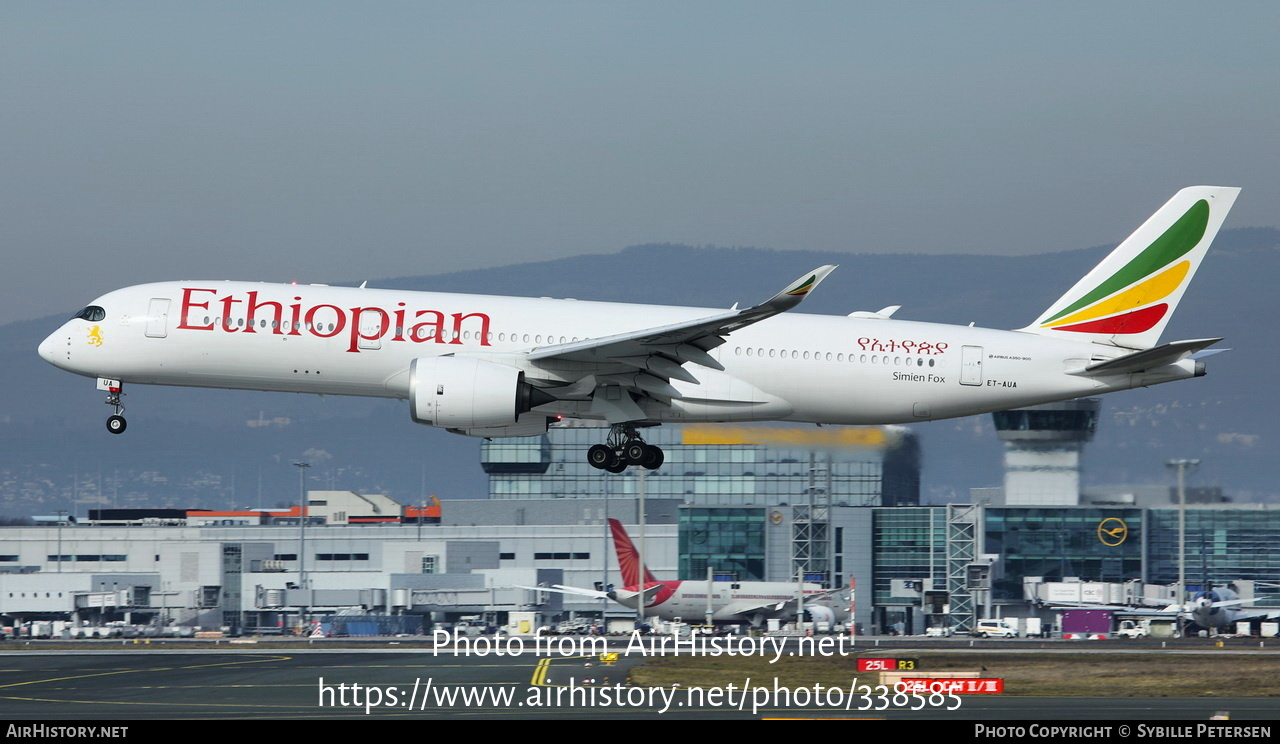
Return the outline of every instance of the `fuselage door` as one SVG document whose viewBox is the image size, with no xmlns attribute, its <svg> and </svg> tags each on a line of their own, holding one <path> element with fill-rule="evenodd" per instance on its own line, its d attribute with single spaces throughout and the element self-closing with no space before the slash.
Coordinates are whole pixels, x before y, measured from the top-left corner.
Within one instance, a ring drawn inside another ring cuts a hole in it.
<svg viewBox="0 0 1280 744">
<path fill-rule="evenodd" d="M 961 369 L 960 384 L 978 386 L 983 384 L 983 347 L 975 346 L 963 346 L 961 356 Z"/>
<path fill-rule="evenodd" d="M 146 328 L 146 336 L 153 338 L 163 338 L 167 336 L 167 321 L 169 310 L 170 300 L 166 298 L 154 298 L 150 300 Z"/>
<path fill-rule="evenodd" d="M 381 349 L 381 338 L 385 332 L 383 325 L 385 315 L 376 309 L 365 309 L 359 316 L 359 337 L 358 348 L 366 350 Z"/>
</svg>

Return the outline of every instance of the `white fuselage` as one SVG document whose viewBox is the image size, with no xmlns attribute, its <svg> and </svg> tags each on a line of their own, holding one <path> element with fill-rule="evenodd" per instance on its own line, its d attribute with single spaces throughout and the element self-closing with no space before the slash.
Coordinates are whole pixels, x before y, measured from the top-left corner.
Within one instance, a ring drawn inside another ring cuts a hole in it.
<svg viewBox="0 0 1280 744">
<path fill-rule="evenodd" d="M 531 379 L 573 382 L 591 366 L 567 361 L 529 362 L 524 356 L 536 348 L 601 337 L 723 313 L 712 309 L 547 299 L 224 281 L 187 281 L 142 285 L 110 292 L 92 303 L 105 311 L 101 320 L 71 319 L 40 344 L 40 355 L 57 366 L 82 375 L 131 383 L 401 398 L 409 398 L 409 368 L 414 358 L 447 355 L 476 357 L 519 368 Z M 889 424 L 964 416 L 1193 377 L 1194 363 L 1181 361 L 1152 372 L 1095 377 L 1067 374 L 1099 360 L 1121 356 L 1128 349 L 1019 332 L 905 321 L 787 313 L 738 330 L 710 353 L 726 371 L 688 365 L 700 383 L 670 380 L 683 397 L 639 402 L 652 422 L 778 420 L 831 424 Z M 589 402 L 562 400 L 538 408 L 550 414 L 591 418 Z"/>
<path fill-rule="evenodd" d="M 797 588 L 795 583 L 773 582 L 713 582 L 709 593 L 707 581 L 674 580 L 653 582 L 661 586 L 646 604 L 645 615 L 667 621 L 696 621 L 705 618 L 709 608 L 712 622 L 741 622 L 745 620 L 775 618 L 789 619 L 795 615 Z M 624 606 L 635 610 L 639 594 L 638 587 L 632 586 L 614 593 L 613 600 Z M 803 591 L 809 597 L 819 596 L 834 609 L 837 602 L 828 599 L 829 594 L 813 583 L 805 583 Z"/>
</svg>

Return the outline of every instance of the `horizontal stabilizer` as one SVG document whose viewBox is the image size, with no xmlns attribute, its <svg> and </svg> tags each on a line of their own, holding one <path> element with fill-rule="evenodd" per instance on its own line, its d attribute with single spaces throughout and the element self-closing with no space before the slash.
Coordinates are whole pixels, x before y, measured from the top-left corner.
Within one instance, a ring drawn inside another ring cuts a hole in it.
<svg viewBox="0 0 1280 744">
<path fill-rule="evenodd" d="M 1212 338 L 1172 342 L 1090 365 L 1071 374 L 1091 377 L 1138 373 L 1178 362 L 1222 340 L 1221 338 Z"/>
</svg>

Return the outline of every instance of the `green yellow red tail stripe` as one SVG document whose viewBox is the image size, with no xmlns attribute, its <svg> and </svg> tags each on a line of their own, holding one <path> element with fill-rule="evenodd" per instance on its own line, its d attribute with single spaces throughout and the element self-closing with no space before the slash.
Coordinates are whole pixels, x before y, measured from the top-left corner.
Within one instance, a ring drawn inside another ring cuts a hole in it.
<svg viewBox="0 0 1280 744">
<path fill-rule="evenodd" d="M 1202 199 L 1197 201 L 1161 235 L 1135 257 L 1084 295 L 1049 318 L 1040 327 L 1056 330 L 1089 333 L 1140 333 L 1149 330 L 1165 316 L 1169 309 L 1168 304 L 1152 304 L 1169 296 L 1181 286 L 1187 277 L 1191 266 L 1190 261 L 1184 261 L 1165 271 L 1160 271 L 1195 248 L 1204 236 L 1208 223 L 1210 211 L 1207 200 Z"/>
</svg>

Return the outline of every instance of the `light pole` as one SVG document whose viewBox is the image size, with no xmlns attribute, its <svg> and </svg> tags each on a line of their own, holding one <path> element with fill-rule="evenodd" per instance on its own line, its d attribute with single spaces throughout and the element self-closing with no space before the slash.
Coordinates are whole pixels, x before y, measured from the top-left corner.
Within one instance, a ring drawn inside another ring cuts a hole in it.
<svg viewBox="0 0 1280 744">
<path fill-rule="evenodd" d="M 607 594 L 600 598 L 602 603 L 601 607 L 600 626 L 602 634 L 607 634 L 608 624 L 608 612 L 610 599 L 607 595 L 609 582 L 608 581 L 609 570 L 608 565 L 609 543 L 611 532 L 609 505 L 609 486 L 610 478 L 606 475 L 601 480 L 604 505 L 604 513 L 601 556 L 602 560 L 602 575 L 601 590 Z M 626 582 L 622 582 L 624 591 Z"/>
<path fill-rule="evenodd" d="M 1184 604 L 1185 586 L 1185 548 L 1186 526 L 1186 501 L 1185 478 L 1186 472 L 1198 468 L 1200 461 L 1196 459 L 1171 459 L 1166 462 L 1166 466 L 1177 471 L 1177 487 L 1179 503 L 1178 571 L 1177 600 L 1180 607 Z"/>
<path fill-rule="evenodd" d="M 62 528 L 65 521 L 65 515 L 69 512 L 60 509 L 55 511 L 58 518 L 57 525 L 57 573 L 62 573 L 63 556 L 61 552 L 62 548 Z"/>
<path fill-rule="evenodd" d="M 300 540 L 298 557 L 299 589 L 303 592 L 304 602 L 300 619 L 301 623 L 305 627 L 307 616 L 306 590 L 307 586 L 305 568 L 305 529 L 307 517 L 307 503 L 305 485 L 306 470 L 312 466 L 309 462 L 297 461 L 292 464 L 299 469 L 300 483 Z"/>
</svg>

